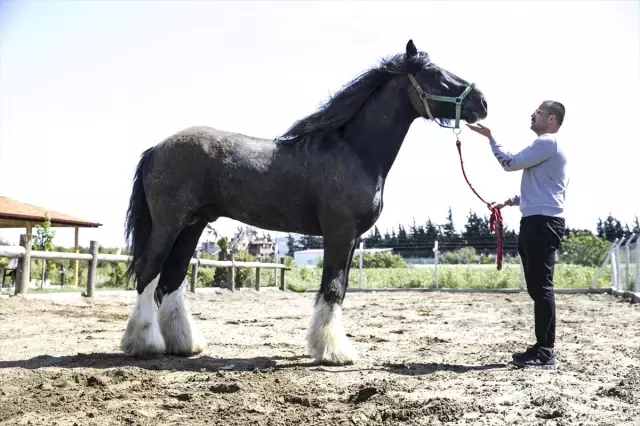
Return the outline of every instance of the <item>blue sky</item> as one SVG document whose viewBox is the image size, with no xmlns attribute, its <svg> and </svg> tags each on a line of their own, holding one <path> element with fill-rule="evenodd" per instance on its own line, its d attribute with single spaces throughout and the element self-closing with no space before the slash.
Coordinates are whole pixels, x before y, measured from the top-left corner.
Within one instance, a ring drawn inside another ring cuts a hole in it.
<svg viewBox="0 0 640 426">
<path fill-rule="evenodd" d="M 81 230 L 81 245 L 94 238 L 106 246 L 123 245 L 123 224 L 134 168 L 142 151 L 173 133 L 191 125 L 206 125 L 272 139 L 297 119 L 308 114 L 359 73 L 377 64 L 379 59 L 402 51 L 410 38 L 438 64 L 477 84 L 488 97 L 489 117 L 484 122 L 501 142 L 516 151 L 532 142 L 535 135 L 529 130 L 530 115 L 544 98 L 564 102 L 568 114 L 558 139 L 570 150 L 571 176 L 566 211 L 568 226 L 595 229 L 596 221 L 609 213 L 629 223 L 640 210 L 638 183 L 640 132 L 635 124 L 640 114 L 640 7 L 638 1 L 503 2 L 309 2 L 244 2 L 4 1 L 0 5 L 0 194 L 103 223 L 99 230 Z M 449 205 L 460 230 L 470 209 L 484 214 L 486 210 L 463 179 L 452 132 L 420 119 L 414 123 L 386 183 L 385 208 L 377 224 L 382 231 L 402 223 L 433 221 L 443 224 Z M 501 169 L 485 139 L 464 128 L 461 137 L 467 173 L 476 190 L 486 199 L 502 199 L 519 190 L 520 172 L 506 173 Z M 520 215 L 516 207 L 502 212 L 509 227 L 517 228 Z M 58 229 L 56 243 L 72 244 L 73 231 Z M 239 223 L 222 219 L 215 225 L 224 233 L 231 233 Z M 18 232 L 2 231 L 0 236 L 17 243 Z"/>
</svg>

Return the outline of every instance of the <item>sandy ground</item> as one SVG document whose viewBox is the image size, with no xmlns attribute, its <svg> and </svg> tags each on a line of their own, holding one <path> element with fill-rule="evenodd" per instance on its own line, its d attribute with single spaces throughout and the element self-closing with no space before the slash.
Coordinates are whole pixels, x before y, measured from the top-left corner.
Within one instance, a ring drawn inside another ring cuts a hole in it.
<svg viewBox="0 0 640 426">
<path fill-rule="evenodd" d="M 100 293 L 94 303 L 72 295 L 0 299 L 0 425 L 306 425 L 455 425 L 640 425 L 640 307 L 607 295 L 558 295 L 558 370 L 519 369 L 508 364 L 512 351 L 521 349 L 532 340 L 532 305 L 526 294 L 348 293 L 345 303 L 346 328 L 362 359 L 357 365 L 342 367 L 313 366 L 305 353 L 305 336 L 314 295 L 251 290 L 233 293 L 214 291 L 187 296 L 189 305 L 210 344 L 203 355 L 192 358 L 167 357 L 135 360 L 121 355 L 117 347 L 133 302 L 133 293 Z"/>
</svg>

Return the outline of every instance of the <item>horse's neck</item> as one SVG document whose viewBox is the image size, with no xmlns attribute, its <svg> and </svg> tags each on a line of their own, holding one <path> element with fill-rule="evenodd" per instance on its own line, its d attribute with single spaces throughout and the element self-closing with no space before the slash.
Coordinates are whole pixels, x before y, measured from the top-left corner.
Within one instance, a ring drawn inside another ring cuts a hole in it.
<svg viewBox="0 0 640 426">
<path fill-rule="evenodd" d="M 362 109 L 359 118 L 345 128 L 344 137 L 348 139 L 354 150 L 362 159 L 367 166 L 375 168 L 382 178 L 386 177 L 392 166 L 412 123 L 419 116 L 407 98 L 407 86 L 398 78 L 394 78 Z"/>
</svg>

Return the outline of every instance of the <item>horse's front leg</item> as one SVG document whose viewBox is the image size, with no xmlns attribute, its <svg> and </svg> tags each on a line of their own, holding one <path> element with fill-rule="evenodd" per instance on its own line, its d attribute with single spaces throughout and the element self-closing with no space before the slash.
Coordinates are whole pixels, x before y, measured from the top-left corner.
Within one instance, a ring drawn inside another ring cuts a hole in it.
<svg viewBox="0 0 640 426">
<path fill-rule="evenodd" d="M 358 355 L 356 350 L 348 339 L 343 325 L 342 306 L 348 284 L 348 269 L 355 246 L 356 238 L 346 237 L 343 232 L 342 235 L 324 235 L 324 261 L 321 285 L 314 304 L 314 312 L 307 335 L 309 355 L 318 363 L 338 365 L 351 364 L 358 360 Z"/>
</svg>

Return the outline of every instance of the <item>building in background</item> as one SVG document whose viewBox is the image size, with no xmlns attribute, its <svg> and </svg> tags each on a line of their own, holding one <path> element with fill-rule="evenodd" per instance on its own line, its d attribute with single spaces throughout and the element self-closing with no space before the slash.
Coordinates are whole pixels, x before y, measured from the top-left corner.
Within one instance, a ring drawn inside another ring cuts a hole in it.
<svg viewBox="0 0 640 426">
<path fill-rule="evenodd" d="M 260 238 L 248 242 L 247 247 L 247 251 L 253 256 L 257 259 L 268 258 L 273 259 L 275 251 L 275 245 L 273 241 L 269 241 L 265 239 Z"/>
<path fill-rule="evenodd" d="M 324 249 L 307 249 L 305 250 L 301 250 L 294 252 L 294 264 L 297 266 L 316 266 L 323 257 L 324 253 Z M 362 251 L 365 253 L 375 254 L 381 252 L 391 252 L 394 250 L 391 248 L 366 248 Z M 357 247 L 354 253 L 354 262 L 356 262 L 356 258 L 360 255 L 361 250 Z"/>
</svg>

